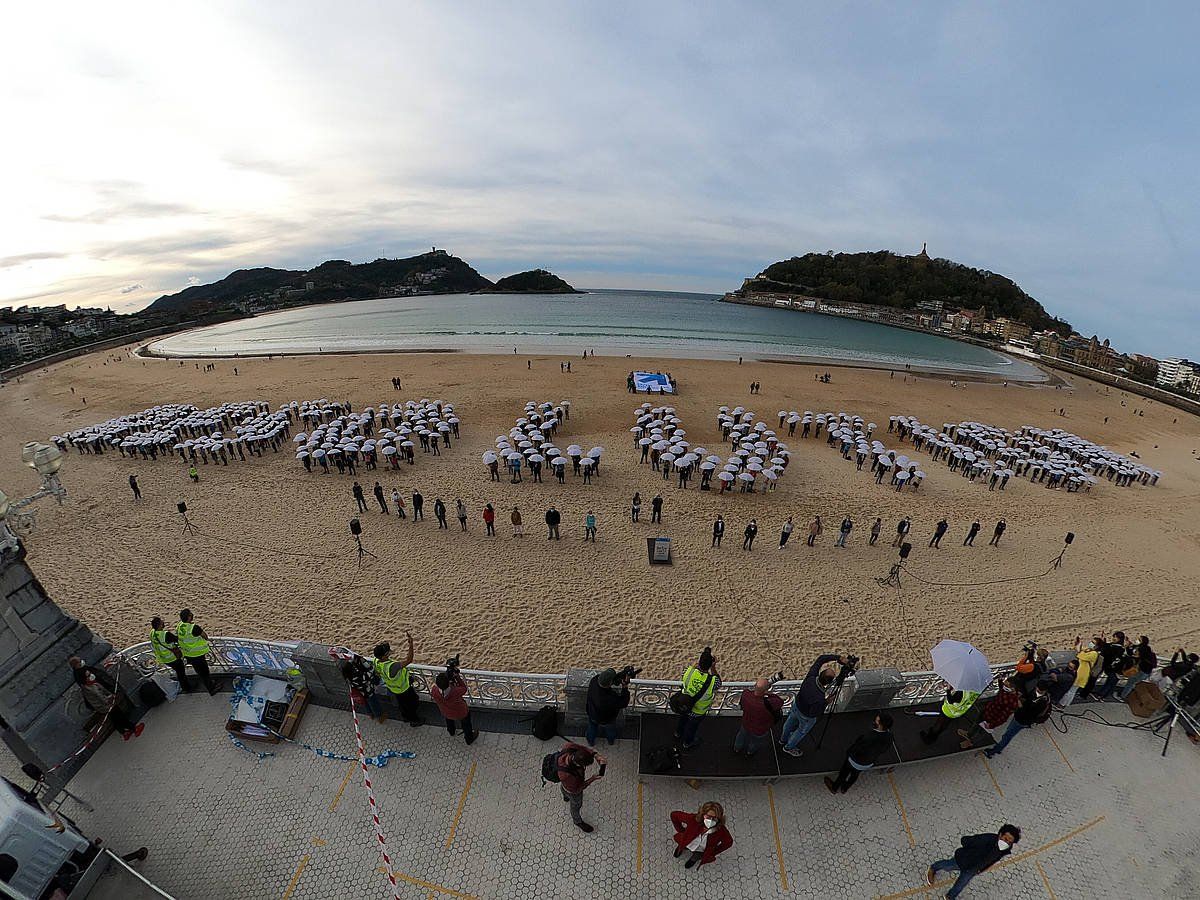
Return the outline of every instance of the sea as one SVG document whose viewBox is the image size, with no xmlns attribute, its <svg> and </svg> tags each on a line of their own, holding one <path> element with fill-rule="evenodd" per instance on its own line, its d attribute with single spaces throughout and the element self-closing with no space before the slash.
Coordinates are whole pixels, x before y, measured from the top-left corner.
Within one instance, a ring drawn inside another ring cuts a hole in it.
<svg viewBox="0 0 1200 900">
<path fill-rule="evenodd" d="M 946 338 L 868 322 L 780 308 L 769 308 L 719 302 L 718 295 L 678 292 L 604 289 L 568 295 L 456 294 L 360 300 L 295 308 L 187 331 L 152 342 L 150 352 L 167 356 L 253 356 L 273 354 L 442 350 L 569 355 L 592 349 L 598 354 L 653 358 L 744 358 L 868 366 L 988 376 L 1013 381 L 1045 381 L 1045 374 L 1029 363 L 989 349 Z"/>
</svg>

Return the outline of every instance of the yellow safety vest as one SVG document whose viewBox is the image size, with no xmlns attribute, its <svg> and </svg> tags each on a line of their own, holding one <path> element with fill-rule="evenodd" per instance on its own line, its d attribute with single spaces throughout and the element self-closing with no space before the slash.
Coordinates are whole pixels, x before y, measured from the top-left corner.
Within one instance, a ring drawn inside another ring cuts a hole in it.
<svg viewBox="0 0 1200 900">
<path fill-rule="evenodd" d="M 958 718 L 965 714 L 975 702 L 980 695 L 980 692 L 963 691 L 961 700 L 957 703 L 952 703 L 948 698 L 944 700 L 941 709 L 943 715 L 950 719 Z"/>
<path fill-rule="evenodd" d="M 710 708 L 713 702 L 717 681 L 715 675 L 707 674 L 694 667 L 689 667 L 684 673 L 682 681 L 682 692 L 690 696 L 695 696 L 699 695 L 705 681 L 710 681 L 703 695 L 699 696 L 692 708 L 692 713 L 696 715 L 704 715 Z"/>
<path fill-rule="evenodd" d="M 165 630 L 152 630 L 150 634 L 150 641 L 157 660 L 161 663 L 174 663 L 178 659 L 174 647 L 167 643 L 166 637 L 167 633 Z"/>
<path fill-rule="evenodd" d="M 194 634 L 195 623 L 187 623 L 180 621 L 176 627 L 176 633 L 181 653 L 185 658 L 195 658 L 205 656 L 209 651 L 209 644 L 207 640 Z"/>
<path fill-rule="evenodd" d="M 395 674 L 393 668 L 396 664 L 396 660 L 381 660 L 373 659 L 372 661 L 375 669 L 380 676 L 384 684 L 391 693 L 398 694 L 403 693 L 410 688 L 410 676 L 407 666 L 400 667 L 399 672 Z"/>
</svg>

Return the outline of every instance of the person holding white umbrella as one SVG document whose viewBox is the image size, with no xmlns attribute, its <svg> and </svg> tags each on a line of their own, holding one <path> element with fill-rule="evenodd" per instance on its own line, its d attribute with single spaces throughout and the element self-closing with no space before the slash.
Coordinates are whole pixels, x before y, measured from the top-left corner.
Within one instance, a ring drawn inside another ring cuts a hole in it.
<svg viewBox="0 0 1200 900">
<path fill-rule="evenodd" d="M 931 727 L 921 732 L 922 740 L 927 744 L 933 744 L 948 727 L 967 713 L 994 677 L 985 656 L 969 643 L 944 638 L 931 652 L 934 670 L 950 687 L 942 704 L 937 719 Z"/>
</svg>

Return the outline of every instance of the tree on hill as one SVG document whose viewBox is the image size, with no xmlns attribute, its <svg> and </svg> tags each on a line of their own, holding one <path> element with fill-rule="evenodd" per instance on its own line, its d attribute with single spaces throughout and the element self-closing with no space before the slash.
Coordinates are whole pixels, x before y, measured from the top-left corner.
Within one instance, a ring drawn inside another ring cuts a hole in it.
<svg viewBox="0 0 1200 900">
<path fill-rule="evenodd" d="M 932 259 L 923 253 L 913 256 L 901 256 L 888 251 L 862 253 L 811 253 L 772 264 L 743 287 L 745 291 L 801 294 L 837 302 L 863 303 L 913 310 L 920 301 L 941 301 L 946 308 L 985 309 L 989 316 L 1010 318 L 1036 329 L 1051 329 L 1069 335 L 1069 324 L 1050 315 L 1039 303 L 1008 278 L 989 271 L 972 268 L 946 259 Z"/>
<path fill-rule="evenodd" d="M 483 288 L 479 293 L 582 293 L 557 276 L 544 269 L 535 269 L 505 277 L 498 280 L 494 286 Z"/>
</svg>

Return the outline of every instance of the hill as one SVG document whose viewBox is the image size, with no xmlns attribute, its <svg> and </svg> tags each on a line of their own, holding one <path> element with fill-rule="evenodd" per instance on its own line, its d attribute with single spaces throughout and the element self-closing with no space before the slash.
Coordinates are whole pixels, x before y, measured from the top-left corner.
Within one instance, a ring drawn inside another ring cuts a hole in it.
<svg viewBox="0 0 1200 900">
<path fill-rule="evenodd" d="M 562 279 L 544 269 L 535 269 L 502 278 L 493 285 L 479 290 L 478 293 L 585 293 L 574 288 Z"/>
<path fill-rule="evenodd" d="M 1070 334 L 1069 324 L 1050 315 L 1039 302 L 1027 294 L 1010 279 L 989 271 L 972 268 L 946 259 L 931 259 L 923 251 L 915 256 L 903 256 L 887 251 L 859 253 L 811 253 L 772 264 L 757 276 L 746 280 L 738 293 L 781 293 L 796 294 L 839 302 L 871 304 L 909 310 L 922 301 L 940 301 L 948 308 L 985 309 L 990 317 L 1005 317 L 1019 321 L 1035 329 L 1052 329 L 1064 334 Z"/>
<path fill-rule="evenodd" d="M 355 264 L 341 260 L 330 260 L 308 271 L 261 268 L 238 270 L 214 283 L 189 287 L 175 294 L 160 297 L 147 307 L 147 312 L 183 315 L 196 315 L 226 308 L 263 310 L 330 301 L 435 293 L 466 293 L 492 286 L 490 282 L 464 261 L 441 250 L 403 259 L 377 259 L 370 263 Z"/>
</svg>

